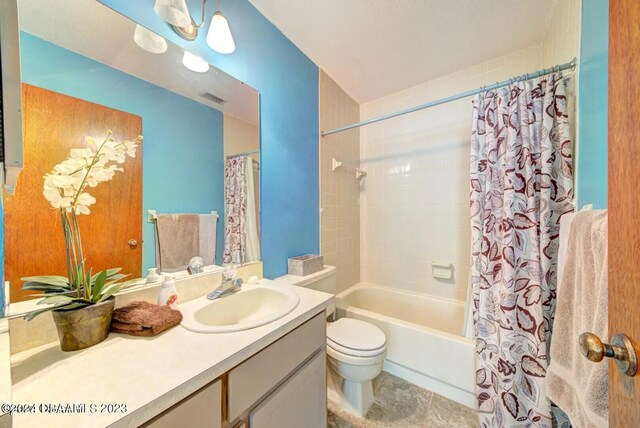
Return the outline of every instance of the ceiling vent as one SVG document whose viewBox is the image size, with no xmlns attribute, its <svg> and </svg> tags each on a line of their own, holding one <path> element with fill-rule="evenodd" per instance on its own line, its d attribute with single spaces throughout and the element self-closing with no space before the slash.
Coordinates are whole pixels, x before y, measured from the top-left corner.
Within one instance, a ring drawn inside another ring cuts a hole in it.
<svg viewBox="0 0 640 428">
<path fill-rule="evenodd" d="M 203 93 L 205 94 L 200 95 L 207 100 L 215 103 L 221 105 L 225 104 L 228 101 L 208 92 Z"/>
</svg>

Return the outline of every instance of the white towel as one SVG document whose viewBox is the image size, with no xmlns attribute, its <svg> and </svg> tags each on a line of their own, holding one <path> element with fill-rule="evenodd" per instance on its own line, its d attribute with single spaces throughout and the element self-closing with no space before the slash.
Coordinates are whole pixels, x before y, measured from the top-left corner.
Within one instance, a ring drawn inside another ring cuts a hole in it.
<svg viewBox="0 0 640 428">
<path fill-rule="evenodd" d="M 603 339 L 608 338 L 607 227 L 607 211 L 581 211 L 575 215 L 572 223 L 561 288 L 558 293 L 551 345 L 551 361 L 547 370 L 546 381 L 547 396 L 568 415 L 574 427 L 608 427 L 608 371 L 606 362 L 594 363 L 586 359 L 580 352 L 578 338 L 582 332 L 593 332 Z"/>
<path fill-rule="evenodd" d="M 215 264 L 216 249 L 216 228 L 218 217 L 217 211 L 211 214 L 203 214 L 199 216 L 199 241 L 200 255 L 203 259 L 204 266 L 207 266 Z"/>
<path fill-rule="evenodd" d="M 562 281 L 567 254 L 571 226 L 576 213 L 565 213 L 560 220 L 559 243 L 557 273 L 557 292 L 559 293 Z"/>
</svg>

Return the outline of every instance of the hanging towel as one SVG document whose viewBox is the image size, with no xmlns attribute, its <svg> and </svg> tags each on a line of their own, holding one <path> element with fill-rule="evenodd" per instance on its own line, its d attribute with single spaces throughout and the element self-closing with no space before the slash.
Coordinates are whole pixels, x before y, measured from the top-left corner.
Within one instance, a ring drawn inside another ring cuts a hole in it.
<svg viewBox="0 0 640 428">
<path fill-rule="evenodd" d="M 167 273 L 185 270 L 188 266 L 190 259 L 200 254 L 199 233 L 200 218 L 198 214 L 159 214 L 156 219 L 156 266 L 163 272 Z"/>
<path fill-rule="evenodd" d="M 199 215 L 199 255 L 203 258 L 204 266 L 207 266 L 215 264 L 216 249 L 216 229 L 218 214 L 214 212 L 211 214 L 205 214 Z"/>
<path fill-rule="evenodd" d="M 558 294 L 562 283 L 562 279 L 564 271 L 564 267 L 566 262 L 567 253 L 569 241 L 571 226 L 576 213 L 570 213 L 565 213 L 560 219 L 559 243 L 558 254 L 557 277 L 557 282 L 556 291 Z"/>
<path fill-rule="evenodd" d="M 607 227 L 607 211 L 583 211 L 575 215 L 572 223 L 562 285 L 559 289 L 550 351 L 551 361 L 546 373 L 546 388 L 548 398 L 567 413 L 574 427 L 608 427 L 608 363 L 593 363 L 581 355 L 578 338 L 582 332 L 593 332 L 603 339 L 608 338 Z"/>
</svg>

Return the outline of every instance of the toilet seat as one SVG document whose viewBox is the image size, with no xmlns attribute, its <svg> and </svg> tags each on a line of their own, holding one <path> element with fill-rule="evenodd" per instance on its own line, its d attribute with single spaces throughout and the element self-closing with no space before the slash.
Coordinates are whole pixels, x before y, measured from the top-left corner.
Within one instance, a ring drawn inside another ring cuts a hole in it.
<svg viewBox="0 0 640 428">
<path fill-rule="evenodd" d="M 327 346 L 343 354 L 356 357 L 373 357 L 384 353 L 386 349 L 386 337 L 383 332 L 379 328 L 372 324 L 364 321 L 348 318 L 341 318 L 327 327 Z"/>
</svg>

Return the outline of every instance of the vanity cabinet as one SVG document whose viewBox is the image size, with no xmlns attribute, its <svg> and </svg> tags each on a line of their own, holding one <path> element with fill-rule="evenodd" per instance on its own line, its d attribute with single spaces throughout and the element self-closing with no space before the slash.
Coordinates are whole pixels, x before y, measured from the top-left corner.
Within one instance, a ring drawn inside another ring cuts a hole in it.
<svg viewBox="0 0 640 428">
<path fill-rule="evenodd" d="M 228 375 L 228 419 L 233 427 L 245 423 L 249 428 L 274 427 L 326 427 L 326 321 L 323 311 L 307 322 L 231 370 Z M 301 416 L 304 423 L 300 424 Z"/>
<path fill-rule="evenodd" d="M 165 428 L 186 427 L 201 428 L 199 427 L 222 428 L 222 381 L 218 379 L 199 390 L 146 423 L 141 426 L 145 428 Z"/>
<path fill-rule="evenodd" d="M 143 425 L 146 428 L 166 428 L 178 426 L 192 428 L 208 427 L 257 428 L 325 428 L 327 411 L 326 364 L 326 321 L 324 311 L 233 368 L 219 379 L 206 386 Z"/>
</svg>

